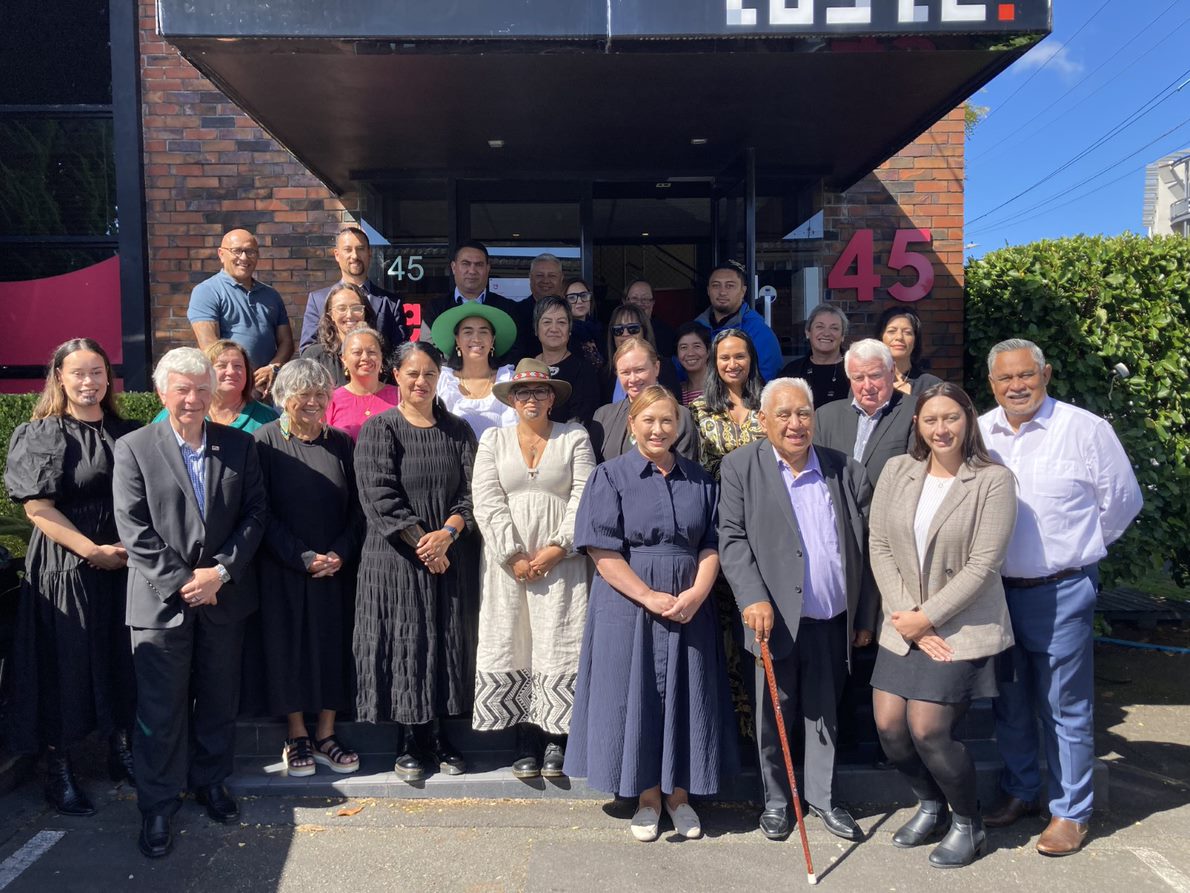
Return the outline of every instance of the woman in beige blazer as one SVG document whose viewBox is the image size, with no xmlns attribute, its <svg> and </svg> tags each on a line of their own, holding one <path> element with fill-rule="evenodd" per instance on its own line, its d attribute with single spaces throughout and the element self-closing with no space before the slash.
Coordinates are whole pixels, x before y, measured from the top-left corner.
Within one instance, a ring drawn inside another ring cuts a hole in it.
<svg viewBox="0 0 1190 893">
<path fill-rule="evenodd" d="M 1016 521 L 1015 476 L 989 456 L 983 443 L 970 397 L 956 385 L 941 383 L 926 389 L 917 400 L 911 453 L 888 461 L 873 496 L 870 527 L 870 564 L 882 595 L 884 616 L 872 680 L 875 717 L 883 749 L 907 779 L 921 803 L 915 816 L 893 836 L 895 846 L 915 847 L 950 829 L 928 859 L 934 867 L 966 866 L 986 850 L 986 839 L 979 816 L 974 763 L 953 731 L 974 698 L 996 696 L 996 657 L 1014 643 L 999 571 Z"/>
</svg>

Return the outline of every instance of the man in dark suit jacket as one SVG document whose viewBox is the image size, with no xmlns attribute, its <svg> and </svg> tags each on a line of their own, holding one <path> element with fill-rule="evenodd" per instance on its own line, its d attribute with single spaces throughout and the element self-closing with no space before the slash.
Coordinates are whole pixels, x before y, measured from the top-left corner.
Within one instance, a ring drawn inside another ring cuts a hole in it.
<svg viewBox="0 0 1190 893">
<path fill-rule="evenodd" d="M 816 414 L 814 444 L 843 452 L 862 464 L 874 489 L 885 464 L 890 458 L 907 453 L 912 442 L 914 406 L 913 401 L 894 388 L 894 361 L 887 347 L 876 339 L 864 339 L 854 343 L 844 356 L 844 364 L 851 384 L 852 400 L 835 401 L 819 408 Z"/>
<path fill-rule="evenodd" d="M 333 255 L 341 274 L 339 281 L 309 293 L 303 317 L 299 353 L 318 338 L 318 327 L 331 289 L 340 282 L 348 282 L 362 288 L 376 315 L 376 327 L 386 340 L 390 351 L 409 338 L 405 315 L 405 309 L 397 295 L 381 287 L 370 279 L 368 273 L 371 260 L 371 247 L 366 233 L 358 227 L 349 225 L 341 228 L 336 238 Z"/>
<path fill-rule="evenodd" d="M 517 302 L 488 291 L 490 264 L 487 247 L 480 241 L 469 241 L 460 244 L 455 250 L 450 266 L 455 285 L 453 294 L 440 296 L 422 307 L 420 340 L 431 342 L 430 331 L 434 322 L 440 314 L 460 304 L 471 302 L 483 303 L 504 311 L 515 321 L 518 329 L 518 337 L 512 348 L 497 360 L 502 364 L 515 364 L 526 356 L 517 347 L 525 341 L 520 330 L 527 324 L 526 311 L 531 315 L 531 302 Z"/>
<path fill-rule="evenodd" d="M 232 770 L 245 618 L 259 606 L 252 560 L 264 532 L 266 497 L 253 438 L 239 431 L 204 421 L 216 383 L 214 372 L 203 353 L 192 347 L 169 351 L 155 369 L 154 382 L 169 417 L 119 440 L 115 448 L 114 507 L 118 531 L 128 554 L 127 623 L 131 629 L 137 685 L 137 720 L 133 747 L 142 824 L 139 846 L 146 857 L 166 856 L 172 845 L 171 818 L 189 788 L 215 821 L 228 822 L 238 817 L 238 807 L 222 784 Z"/>
<path fill-rule="evenodd" d="M 760 417 L 768 437 L 730 452 L 722 461 L 719 512 L 719 560 L 742 613 L 748 649 L 759 655 L 759 641 L 769 642 L 784 717 L 790 718 L 799 700 L 805 731 L 805 774 L 802 787 L 809 807 L 835 835 L 855 841 L 863 835 L 850 814 L 832 801 L 838 703 L 849 667 L 850 647 L 870 644 L 875 623 L 874 588 L 865 567 L 866 517 L 872 490 L 861 466 L 838 451 L 812 446 L 814 419 L 810 386 L 802 379 L 776 379 L 764 388 Z M 762 665 L 756 667 L 757 738 L 765 802 L 759 828 L 773 840 L 789 834 L 789 787 L 786 779 L 774 713 Z"/>
</svg>

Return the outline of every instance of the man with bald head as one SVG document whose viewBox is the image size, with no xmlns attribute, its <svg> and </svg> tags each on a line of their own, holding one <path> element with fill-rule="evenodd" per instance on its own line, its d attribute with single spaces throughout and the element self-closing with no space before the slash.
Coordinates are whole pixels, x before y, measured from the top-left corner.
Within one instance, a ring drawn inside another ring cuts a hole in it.
<svg viewBox="0 0 1190 893">
<path fill-rule="evenodd" d="M 229 339 L 244 347 L 255 370 L 255 387 L 267 394 L 277 370 L 294 355 L 294 338 L 285 306 L 277 290 L 253 278 L 259 258 L 259 246 L 254 234 L 242 229 L 234 229 L 223 236 L 218 252 L 222 270 L 199 284 L 192 291 L 187 314 L 199 347 L 204 350 L 219 339 Z"/>
<path fill-rule="evenodd" d="M 861 647 L 871 643 L 877 603 L 869 574 L 865 574 L 866 519 L 872 490 L 862 466 L 844 452 L 814 445 L 815 419 L 811 389 L 804 379 L 777 378 L 763 388 L 759 418 L 767 437 L 732 451 L 722 460 L 719 511 L 720 563 L 742 613 L 748 649 L 759 656 L 761 642 L 769 643 L 785 723 L 800 713 L 805 733 L 803 792 L 810 809 L 833 835 L 859 841 L 864 834 L 846 809 L 833 800 L 833 786 L 839 702 L 849 670 L 852 646 Z M 759 829 L 772 840 L 789 834 L 790 793 L 782 762 L 777 725 L 762 666 L 756 666 L 756 733 L 765 803 Z"/>
</svg>

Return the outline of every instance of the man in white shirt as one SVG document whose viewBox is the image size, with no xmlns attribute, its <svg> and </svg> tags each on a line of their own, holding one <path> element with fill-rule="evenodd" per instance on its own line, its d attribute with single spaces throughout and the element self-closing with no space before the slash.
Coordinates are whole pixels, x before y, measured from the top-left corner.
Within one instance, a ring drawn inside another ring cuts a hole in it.
<svg viewBox="0 0 1190 893">
<path fill-rule="evenodd" d="M 1004 827 L 1036 811 L 1041 787 L 1036 720 L 1040 716 L 1046 754 L 1050 822 L 1036 845 L 1040 854 L 1065 856 L 1081 849 L 1092 811 L 1094 759 L 1092 625 L 1098 586 L 1097 563 L 1139 513 L 1143 501 L 1131 464 L 1109 423 L 1087 411 L 1047 396 L 1052 371 L 1038 345 L 1019 338 L 995 344 L 988 356 L 989 381 L 999 407 L 980 417 L 980 428 L 990 453 L 1017 475 L 1019 506 L 1015 529 L 1002 570 L 1016 644 L 1011 651 L 1015 681 L 1002 684 L 995 705 L 997 743 L 1005 764 L 1001 785 L 1006 798 L 984 821 L 990 827 Z"/>
</svg>

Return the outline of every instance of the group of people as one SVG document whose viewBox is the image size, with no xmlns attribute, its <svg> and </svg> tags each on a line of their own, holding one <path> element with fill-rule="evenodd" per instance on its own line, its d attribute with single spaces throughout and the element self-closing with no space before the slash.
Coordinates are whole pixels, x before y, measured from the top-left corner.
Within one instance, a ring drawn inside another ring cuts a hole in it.
<svg viewBox="0 0 1190 893">
<path fill-rule="evenodd" d="M 135 431 L 114 409 L 111 366 L 100 344 L 76 338 L 56 350 L 34 418 L 14 433 L 4 482 L 34 523 L 20 610 L 9 740 L 18 751 L 47 753 L 47 797 L 66 815 L 95 811 L 69 765 L 69 747 L 96 729 L 110 735 L 111 772 L 137 786 L 142 853 L 162 857 L 173 847 L 171 818 L 188 790 L 217 822 L 239 813 L 227 788 L 241 703 L 287 719 L 283 764 L 291 775 L 357 772 L 360 758 L 335 732 L 338 715 L 397 723 L 393 772 L 407 781 L 468 770 L 442 719 L 469 715 L 476 730 L 516 729 L 515 776 L 583 776 L 592 787 L 638 801 L 630 834 L 653 841 L 664 813 L 684 837 L 702 834 L 690 795 L 711 795 L 736 764 L 741 730 L 755 737 L 765 802 L 758 826 L 773 840 L 789 834 L 791 796 L 762 667 L 744 668 L 768 644 L 783 714 L 804 727 L 804 800 L 832 834 L 859 841 L 864 833 L 833 792 L 839 704 L 855 649 L 877 646 L 872 697 L 881 744 L 921 802 L 893 843 L 910 848 L 936 839 L 931 865 L 966 866 L 986 849 L 985 830 L 1038 811 L 1038 715 L 1043 733 L 1050 821 L 1036 848 L 1053 856 L 1080 849 L 1092 809 L 1091 626 L 1099 560 L 1141 509 L 1140 489 L 1109 423 L 1046 394 L 1051 371 L 1037 345 L 1014 338 L 991 349 L 987 372 L 998 406 L 980 417 L 967 393 L 920 370 L 920 323 L 906 307 L 886 315 L 878 338 L 857 340 L 843 353 L 847 316 L 825 304 L 806 321 L 812 354 L 782 371 L 775 336 L 746 304 L 744 275 L 732 264 L 711 271 L 708 312 L 672 333 L 673 355 L 660 353 L 647 302 L 618 306 L 602 343 L 589 320 L 587 283 L 563 284 L 557 259 L 536 258 L 530 278 L 543 293 L 515 308 L 486 293 L 487 250 L 472 242 L 454 252 L 456 291 L 428 311 L 422 337 L 410 340 L 393 298 L 367 280 L 367 236 L 345 228 L 334 247 L 345 280 L 310 295 L 310 342 L 298 359 L 254 270 L 259 248 L 243 230 L 224 237 L 222 272 L 198 287 L 191 313 L 200 347 L 169 350 L 153 370 L 161 421 Z M 994 697 L 1005 799 L 981 819 L 973 762 L 955 731 L 973 698 Z"/>
</svg>

